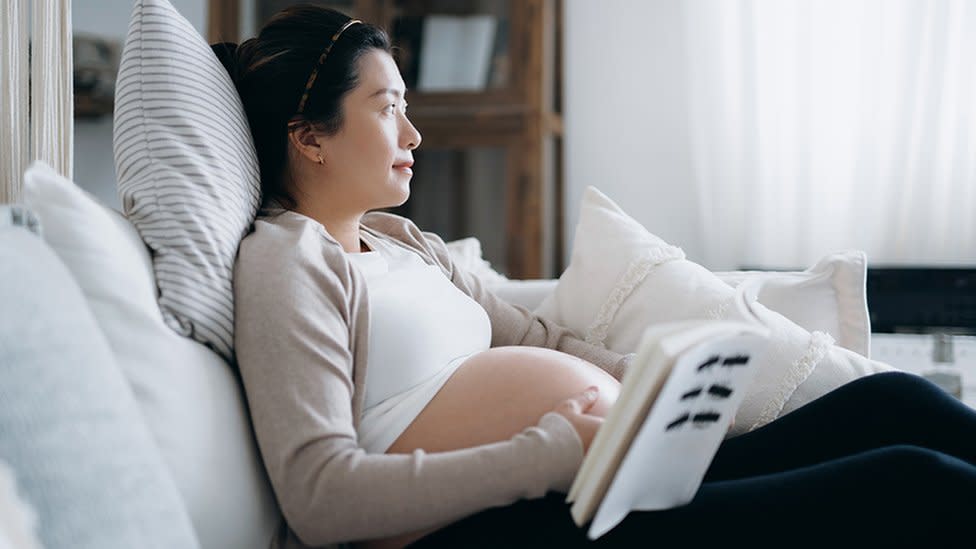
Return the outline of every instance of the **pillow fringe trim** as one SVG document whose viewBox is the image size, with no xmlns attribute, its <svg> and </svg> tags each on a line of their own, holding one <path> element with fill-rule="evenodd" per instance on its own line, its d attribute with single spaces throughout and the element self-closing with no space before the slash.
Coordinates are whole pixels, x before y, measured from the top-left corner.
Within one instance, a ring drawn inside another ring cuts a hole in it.
<svg viewBox="0 0 976 549">
<path fill-rule="evenodd" d="M 601 307 L 595 319 L 587 329 L 584 340 L 588 343 L 605 348 L 605 341 L 614 318 L 622 305 L 634 290 L 646 277 L 653 267 L 672 260 L 685 259 L 683 249 L 669 245 L 664 247 L 653 248 L 645 251 L 643 255 L 631 261 Z"/>
<path fill-rule="evenodd" d="M 816 331 L 811 334 L 810 342 L 803 355 L 793 362 L 776 398 L 771 398 L 764 407 L 757 420 L 750 426 L 749 432 L 778 418 L 786 404 L 798 388 L 809 376 L 826 355 L 830 348 L 834 343 L 834 338 L 824 332 Z"/>
</svg>

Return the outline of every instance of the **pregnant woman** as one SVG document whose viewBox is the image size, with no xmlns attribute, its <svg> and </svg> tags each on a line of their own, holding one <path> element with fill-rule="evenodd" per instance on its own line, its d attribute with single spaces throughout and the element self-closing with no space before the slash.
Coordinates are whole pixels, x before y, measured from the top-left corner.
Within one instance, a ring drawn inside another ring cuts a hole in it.
<svg viewBox="0 0 976 549">
<path fill-rule="evenodd" d="M 402 217 L 373 210 L 400 205 L 409 197 L 413 155 L 422 137 L 406 116 L 406 91 L 384 31 L 322 7 L 289 7 L 270 20 L 255 39 L 213 46 L 236 84 L 246 110 L 260 164 L 264 200 L 252 233 L 242 241 L 235 272 L 237 358 L 260 451 L 284 519 L 273 543 L 275 547 L 313 547 L 349 541 L 363 547 L 629 546 L 691 540 L 695 543 L 869 542 L 879 545 L 952 539 L 962 533 L 976 501 L 976 414 L 923 381 L 905 374 L 881 374 L 858 380 L 758 430 L 723 443 L 696 497 L 689 505 L 669 511 L 635 513 L 598 542 L 589 542 L 571 521 L 564 497 L 598 427 L 619 392 L 619 380 L 633 358 L 583 343 L 566 329 L 498 299 L 452 262 L 442 240 Z"/>
</svg>

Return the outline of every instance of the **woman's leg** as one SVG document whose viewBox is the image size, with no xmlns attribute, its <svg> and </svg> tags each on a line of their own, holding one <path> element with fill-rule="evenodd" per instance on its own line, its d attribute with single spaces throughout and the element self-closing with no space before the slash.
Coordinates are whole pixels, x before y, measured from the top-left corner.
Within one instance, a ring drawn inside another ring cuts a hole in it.
<svg viewBox="0 0 976 549">
<path fill-rule="evenodd" d="M 633 513 L 602 541 L 605 547 L 631 547 L 640 540 L 659 539 L 670 542 L 707 540 L 716 543 L 733 541 L 757 546 L 867 546 L 872 547 L 915 546 L 947 547 L 972 537 L 971 521 L 976 511 L 976 466 L 959 459 L 933 450 L 911 446 L 890 446 L 787 471 L 754 477 L 704 483 L 690 505 L 666 511 Z"/>
<path fill-rule="evenodd" d="M 585 547 L 702 546 L 711 545 L 787 546 L 827 544 L 885 546 L 909 544 L 939 546 L 971 536 L 969 521 L 976 511 L 976 466 L 938 452 L 911 446 L 897 446 L 873 450 L 790 471 L 742 479 L 704 483 L 691 504 L 667 511 L 633 512 L 617 527 L 593 543 L 585 537 L 586 529 L 574 525 L 563 494 L 551 493 L 546 497 L 480 512 L 417 541 L 411 548 L 424 549 L 443 547 Z"/>
<path fill-rule="evenodd" d="M 902 371 L 870 375 L 853 381 L 754 431 L 723 441 L 704 480 L 725 480 L 787 470 L 886 446 L 905 444 L 932 449 L 976 464 L 976 412 L 923 378 Z"/>
</svg>

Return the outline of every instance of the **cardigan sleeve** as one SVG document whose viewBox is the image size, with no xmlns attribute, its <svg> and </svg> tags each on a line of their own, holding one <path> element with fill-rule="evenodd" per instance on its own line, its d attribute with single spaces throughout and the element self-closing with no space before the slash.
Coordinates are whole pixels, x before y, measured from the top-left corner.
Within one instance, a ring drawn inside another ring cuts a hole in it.
<svg viewBox="0 0 976 549">
<path fill-rule="evenodd" d="M 235 271 L 236 327 L 235 340 L 239 367 L 258 445 L 275 494 L 288 526 L 305 546 L 313 546 L 395 535 L 443 525 L 487 508 L 543 496 L 550 490 L 567 491 L 582 461 L 582 444 L 571 423 L 553 411 L 509 440 L 453 451 L 432 453 L 416 450 L 410 454 L 368 454 L 358 445 L 351 403 L 354 389 L 352 374 L 357 330 L 362 328 L 361 276 L 346 262 L 345 268 L 323 260 L 321 236 L 306 228 L 299 236 L 259 220 L 255 233 L 242 241 Z"/>
</svg>

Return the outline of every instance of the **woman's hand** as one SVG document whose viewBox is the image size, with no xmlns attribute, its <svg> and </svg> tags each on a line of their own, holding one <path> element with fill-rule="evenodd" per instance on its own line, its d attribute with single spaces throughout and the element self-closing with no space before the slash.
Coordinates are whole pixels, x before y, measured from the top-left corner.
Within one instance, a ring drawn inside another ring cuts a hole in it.
<svg viewBox="0 0 976 549">
<path fill-rule="evenodd" d="M 575 428 L 583 443 L 583 453 L 586 454 L 597 431 L 604 421 L 602 417 L 587 413 L 597 401 L 599 387 L 591 386 L 586 390 L 559 403 L 554 411 L 566 417 Z"/>
</svg>

